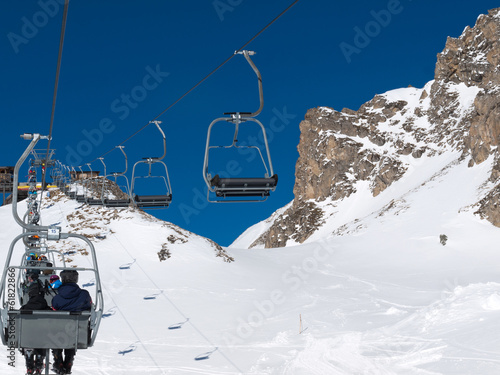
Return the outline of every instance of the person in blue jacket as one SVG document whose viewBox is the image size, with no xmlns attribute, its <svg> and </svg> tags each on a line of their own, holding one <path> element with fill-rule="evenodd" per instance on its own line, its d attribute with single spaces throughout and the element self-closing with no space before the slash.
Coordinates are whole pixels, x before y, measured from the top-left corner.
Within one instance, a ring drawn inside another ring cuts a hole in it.
<svg viewBox="0 0 500 375">
<path fill-rule="evenodd" d="M 54 274 L 55 275 L 51 275 L 49 281 L 49 286 L 53 289 L 58 289 L 62 284 L 61 280 L 60 282 L 60 277 Z"/>
<path fill-rule="evenodd" d="M 77 284 L 78 280 L 78 272 L 75 270 L 65 270 L 60 273 L 60 277 L 62 284 L 57 290 L 58 294 L 52 298 L 52 308 L 57 311 L 85 311 L 91 309 L 92 301 L 88 291 L 80 288 Z M 63 349 L 54 349 L 53 352 L 54 361 L 53 366 L 54 371 L 58 374 L 70 374 L 76 350 L 74 349 L 64 349 L 64 359 L 63 357 Z"/>
</svg>

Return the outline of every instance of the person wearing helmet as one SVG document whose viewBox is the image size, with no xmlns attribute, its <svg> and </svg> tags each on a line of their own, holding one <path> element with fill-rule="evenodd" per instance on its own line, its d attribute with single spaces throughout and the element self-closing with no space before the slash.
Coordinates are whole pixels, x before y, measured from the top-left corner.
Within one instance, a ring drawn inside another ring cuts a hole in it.
<svg viewBox="0 0 500 375">
<path fill-rule="evenodd" d="M 59 276 L 54 274 L 55 275 L 51 275 L 49 281 L 49 286 L 53 289 L 58 289 L 62 284 L 62 283 Z"/>
<path fill-rule="evenodd" d="M 50 309 L 44 297 L 44 292 L 43 287 L 39 279 L 39 275 L 36 273 L 27 273 L 27 280 L 28 281 L 27 288 L 27 292 L 29 299 L 27 303 L 20 308 L 22 310 L 41 310 Z"/>
<path fill-rule="evenodd" d="M 29 299 L 27 303 L 21 306 L 20 310 L 25 310 L 29 311 L 38 310 L 46 310 L 50 309 L 45 299 L 43 289 L 38 278 L 38 274 L 34 273 L 27 274 L 28 283 L 28 293 Z M 45 349 L 40 349 L 34 348 L 32 349 L 24 348 L 20 350 L 25 357 L 27 372 L 27 374 L 42 374 L 44 366 L 45 353 Z"/>
<path fill-rule="evenodd" d="M 30 286 L 35 283 L 40 286 L 39 277 L 39 270 L 33 269 L 27 269 L 26 272 L 26 280 L 23 284 L 22 282 L 23 294 L 24 295 L 23 299 L 23 301 L 25 297 L 29 297 L 28 291 Z"/>
<path fill-rule="evenodd" d="M 83 311 L 90 310 L 92 305 L 92 301 L 88 291 L 80 288 L 78 285 L 78 272 L 75 270 L 63 270 L 60 274 L 62 285 L 57 289 L 58 293 L 52 300 L 52 308 L 57 311 Z M 63 349 L 53 349 L 52 353 L 54 358 L 53 369 L 57 374 L 70 374 L 76 352 L 75 349 L 64 349 L 64 359 L 63 357 Z"/>
</svg>

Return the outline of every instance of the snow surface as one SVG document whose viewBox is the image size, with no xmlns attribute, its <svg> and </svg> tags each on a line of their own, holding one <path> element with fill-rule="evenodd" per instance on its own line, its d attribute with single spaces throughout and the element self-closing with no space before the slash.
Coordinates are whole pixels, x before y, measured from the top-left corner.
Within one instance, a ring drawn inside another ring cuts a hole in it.
<svg viewBox="0 0 500 375">
<path fill-rule="evenodd" d="M 500 374 L 500 252 L 498 248 L 500 230 L 474 215 L 474 205 L 484 192 L 492 160 L 471 168 L 453 152 L 437 157 L 411 160 L 414 169 L 375 198 L 368 195 L 366 187 L 358 186 L 358 192 L 341 202 L 326 202 L 324 209 L 330 209 L 331 218 L 306 244 L 274 249 L 226 249 L 236 261 L 228 263 L 215 256 L 214 248 L 207 239 L 182 230 L 136 211 L 81 207 L 75 201 L 44 199 L 43 225 L 58 223 L 67 231 L 76 223 L 88 234 L 106 234 L 106 239 L 95 241 L 105 298 L 105 315 L 94 347 L 77 352 L 73 374 L 289 374 L 293 375 L 330 374 Z M 10 241 L 21 231 L 12 218 L 10 206 L 1 207 L 0 261 L 4 260 Z M 7 349 L 0 357 L 0 374 L 24 374 L 23 358 L 18 353 L 15 368 L 8 367 Z M 248 230 L 236 245 L 257 237 L 269 223 L 264 222 Z M 157 254 L 167 241 L 172 257 L 160 263 Z M 88 261 L 83 254 L 73 256 L 73 265 L 85 266 Z M 446 246 L 440 244 L 440 234 L 448 236 Z M 80 284 L 92 284 L 82 276 Z M 21 203 L 18 211 L 23 212 L 25 205 Z M 85 220 L 77 221 L 81 213 Z"/>
</svg>

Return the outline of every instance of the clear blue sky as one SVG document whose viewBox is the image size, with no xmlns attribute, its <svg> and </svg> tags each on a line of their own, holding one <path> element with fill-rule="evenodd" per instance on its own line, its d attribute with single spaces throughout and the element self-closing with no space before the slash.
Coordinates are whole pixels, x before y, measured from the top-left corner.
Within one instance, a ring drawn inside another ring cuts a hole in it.
<svg viewBox="0 0 500 375">
<path fill-rule="evenodd" d="M 212 120 L 227 111 L 254 111 L 258 106 L 256 78 L 242 56 L 236 56 L 159 119 L 167 136 L 167 162 L 173 191 L 173 204 L 166 210 L 149 211 L 156 216 L 227 246 L 248 227 L 262 220 L 292 200 L 300 122 L 309 108 L 325 105 L 340 110 L 344 107 L 355 109 L 378 93 L 410 85 L 420 87 L 433 78 L 436 56 L 444 47 L 447 36 L 458 37 L 467 25 L 473 26 L 479 14 L 499 5 L 497 1 L 481 0 L 465 2 L 420 0 L 360 1 L 300 0 L 292 9 L 258 37 L 246 48 L 258 52 L 253 58 L 263 77 L 265 106 L 259 118 L 271 132 L 269 141 L 274 168 L 279 177 L 278 188 L 265 203 L 239 204 L 208 204 L 204 199 L 206 188 L 201 176 L 207 129 Z M 67 164 L 79 165 L 92 161 L 122 142 L 155 117 L 253 36 L 293 1 L 289 0 L 198 0 L 188 1 L 70 0 L 52 142 L 58 158 Z M 2 1 L 0 15 L 1 55 L 0 117 L 3 143 L 0 165 L 14 165 L 27 145 L 18 135 L 25 132 L 48 134 L 62 15 L 62 0 L 20 1 Z M 162 145 L 157 130 L 150 126 L 124 144 L 131 165 L 142 157 L 162 155 Z M 119 171 L 124 163 L 118 150 L 104 157 L 109 170 Z M 143 194 L 159 194 L 159 186 L 143 187 Z M 98 160 L 92 164 L 93 169 L 102 169 Z M 46 142 L 39 142 L 39 148 L 46 148 Z"/>
</svg>

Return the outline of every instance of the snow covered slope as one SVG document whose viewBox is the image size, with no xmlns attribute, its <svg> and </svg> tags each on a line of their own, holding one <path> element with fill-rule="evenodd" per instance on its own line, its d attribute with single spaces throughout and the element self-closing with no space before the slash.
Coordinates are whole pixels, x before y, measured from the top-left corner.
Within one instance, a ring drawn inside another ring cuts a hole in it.
<svg viewBox="0 0 500 375">
<path fill-rule="evenodd" d="M 250 228 L 226 250 L 211 241 L 136 210 L 80 206 L 55 191 L 43 201 L 42 222 L 87 235 L 96 245 L 105 297 L 105 312 L 95 346 L 77 353 L 73 374 L 143 374 L 354 375 L 410 375 L 419 374 L 496 375 L 500 373 L 500 236 L 498 208 L 500 185 L 500 157 L 498 151 L 498 97 L 500 78 L 497 67 L 500 8 L 479 19 L 477 28 L 467 28 L 460 39 L 449 39 L 445 50 L 438 58 L 437 78 L 422 89 L 406 88 L 379 95 L 356 111 L 336 111 L 323 107 L 310 110 L 302 123 L 296 192 L 301 199 L 298 205 L 290 204 L 265 221 Z M 11 240 L 22 231 L 13 221 L 9 206 L 0 208 L 0 262 L 4 260 Z M 63 247 L 71 264 L 85 266 L 88 261 L 85 252 L 71 244 L 60 242 L 51 246 Z M 24 374 L 22 356 L 17 356 L 15 369 L 8 366 L 7 349 L 0 359 L 0 374 Z M 491 51 L 477 69 L 466 60 L 456 60 L 457 56 L 474 60 L 478 51 Z M 93 279 L 82 277 L 79 284 L 91 288 Z M 462 53 L 462 46 L 470 46 L 472 53 Z M 274 248 L 262 249 L 267 239 Z M 27 208 L 20 203 L 20 213 Z"/>
<path fill-rule="evenodd" d="M 73 373 L 78 374 L 355 374 L 499 374 L 500 367 L 500 275 L 498 271 L 500 230 L 474 215 L 472 204 L 489 172 L 490 161 L 470 169 L 451 154 L 422 168 L 424 175 L 405 177 L 377 197 L 378 203 L 355 195 L 331 209 L 359 219 L 348 222 L 333 234 L 324 229 L 306 244 L 284 248 L 247 250 L 230 248 L 226 257 L 211 241 L 136 211 L 81 206 L 56 193 L 44 201 L 43 224 L 59 223 L 65 230 L 78 231 L 105 239 L 94 238 L 105 294 L 105 314 L 95 347 L 78 352 Z M 21 231 L 11 219 L 10 206 L 0 208 L 0 220 L 4 229 L 0 235 L 0 262 L 4 258 L 11 239 Z M 0 358 L 0 373 L 5 374 L 24 374 L 22 357 L 18 354 L 15 368 L 8 367 L 7 350 Z M 171 256 L 161 263 L 158 254 L 166 243 Z M 85 255 L 73 255 L 73 264 L 85 265 Z M 445 246 L 440 243 L 440 234 L 449 237 Z M 91 280 L 82 279 L 80 285 L 91 284 Z"/>
</svg>

